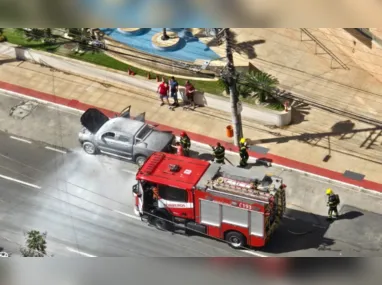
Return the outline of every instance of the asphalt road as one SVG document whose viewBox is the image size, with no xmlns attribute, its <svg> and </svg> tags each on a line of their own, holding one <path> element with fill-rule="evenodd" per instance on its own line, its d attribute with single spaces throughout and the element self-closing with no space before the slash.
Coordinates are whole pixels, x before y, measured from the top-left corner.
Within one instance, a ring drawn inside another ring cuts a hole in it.
<svg viewBox="0 0 382 285">
<path fill-rule="evenodd" d="M 275 234 L 267 247 L 258 251 L 238 251 L 231 249 L 224 243 L 203 237 L 188 237 L 178 234 L 157 231 L 139 220 L 133 215 L 131 188 L 134 182 L 134 174 L 137 168 L 134 164 L 105 156 L 91 156 L 84 153 L 79 146 L 77 140 L 80 113 L 59 108 L 38 104 L 24 119 L 17 119 L 9 115 L 9 110 L 20 102 L 19 98 L 0 95 L 0 238 L 0 245 L 16 253 L 19 245 L 23 243 L 23 232 L 34 229 L 48 232 L 48 251 L 56 256 L 98 256 L 107 257 L 150 256 L 199 257 L 224 256 L 340 256 L 378 256 L 382 238 L 381 213 L 381 196 L 364 193 L 299 173 L 275 167 L 253 166 L 254 175 L 269 172 L 282 175 L 288 187 L 288 212 L 281 227 Z M 345 218 L 330 225 L 325 219 L 326 209 L 322 192 L 329 186 L 335 187 L 345 205 L 343 212 Z M 202 158 L 208 159 L 209 147 L 194 144 L 194 154 Z M 237 165 L 237 157 L 228 153 L 228 159 Z"/>
</svg>

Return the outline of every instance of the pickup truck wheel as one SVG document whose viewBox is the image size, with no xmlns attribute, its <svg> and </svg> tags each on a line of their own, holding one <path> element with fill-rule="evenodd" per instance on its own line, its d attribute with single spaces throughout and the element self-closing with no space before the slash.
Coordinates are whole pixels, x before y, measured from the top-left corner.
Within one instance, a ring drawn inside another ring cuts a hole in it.
<svg viewBox="0 0 382 285">
<path fill-rule="evenodd" d="M 140 167 L 143 165 L 146 160 L 146 157 L 142 156 L 137 156 L 135 160 L 136 164 Z"/>
<path fill-rule="evenodd" d="M 84 142 L 82 145 L 83 148 L 86 153 L 91 154 L 93 155 L 97 153 L 97 149 L 95 145 L 93 143 L 89 142 Z"/>
<path fill-rule="evenodd" d="M 243 248 L 246 244 L 246 239 L 243 234 L 240 233 L 235 231 L 231 231 L 226 234 L 225 239 L 231 247 L 235 249 L 239 249 Z"/>
</svg>

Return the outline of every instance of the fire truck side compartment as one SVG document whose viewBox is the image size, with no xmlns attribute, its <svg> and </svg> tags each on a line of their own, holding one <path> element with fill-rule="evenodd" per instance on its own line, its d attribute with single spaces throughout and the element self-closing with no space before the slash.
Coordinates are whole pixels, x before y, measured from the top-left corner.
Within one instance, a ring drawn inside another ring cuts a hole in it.
<svg viewBox="0 0 382 285">
<path fill-rule="evenodd" d="M 221 237 L 224 232 L 230 230 L 234 230 L 237 228 L 247 229 L 251 235 L 263 238 L 264 236 L 264 218 L 263 213 L 255 211 L 250 211 L 243 209 L 227 205 L 222 204 L 217 202 L 200 199 L 200 207 L 199 211 L 200 219 L 200 224 L 202 224 L 215 227 L 220 229 L 219 236 L 214 236 L 218 238 Z M 252 238 L 247 235 L 247 239 Z"/>
</svg>

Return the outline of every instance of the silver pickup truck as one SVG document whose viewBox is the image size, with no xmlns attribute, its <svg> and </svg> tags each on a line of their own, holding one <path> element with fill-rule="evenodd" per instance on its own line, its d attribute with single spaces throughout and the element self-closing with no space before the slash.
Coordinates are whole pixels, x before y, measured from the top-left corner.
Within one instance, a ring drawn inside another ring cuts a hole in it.
<svg viewBox="0 0 382 285">
<path fill-rule="evenodd" d="M 93 154 L 102 153 L 134 161 L 138 166 L 142 166 L 146 159 L 154 152 L 173 152 L 172 144 L 175 142 L 175 137 L 171 132 L 167 132 L 156 130 L 155 127 L 148 124 L 142 118 L 131 119 L 129 111 L 122 114 L 118 117 L 113 118 L 109 118 L 99 110 L 94 108 L 90 108 L 81 116 L 80 120 L 83 127 L 79 134 L 79 140 L 84 150 L 89 154 Z"/>
</svg>

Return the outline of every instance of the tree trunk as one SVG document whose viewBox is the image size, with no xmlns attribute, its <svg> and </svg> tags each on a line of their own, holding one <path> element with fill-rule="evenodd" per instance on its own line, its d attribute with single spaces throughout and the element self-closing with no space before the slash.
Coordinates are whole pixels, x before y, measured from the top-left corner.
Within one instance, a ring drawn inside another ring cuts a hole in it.
<svg viewBox="0 0 382 285">
<path fill-rule="evenodd" d="M 161 38 L 163 40 L 168 40 L 169 38 L 168 34 L 167 36 L 166 28 L 163 28 L 163 34 Z"/>
<path fill-rule="evenodd" d="M 233 59 L 231 44 L 232 39 L 230 30 L 228 28 L 225 30 L 226 46 L 226 54 L 228 61 L 228 70 L 229 76 L 228 74 L 227 82 L 229 86 L 230 92 L 230 98 L 232 114 L 232 121 L 234 132 L 234 145 L 238 146 L 241 138 L 243 137 L 243 133 L 241 120 L 241 116 L 238 110 L 237 106 L 239 101 L 239 97 L 236 84 L 236 74 Z"/>
</svg>

